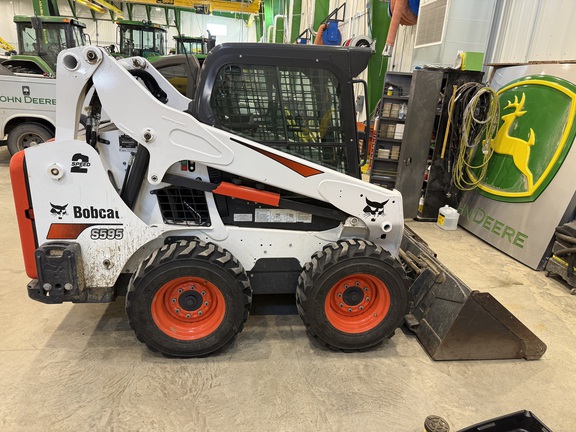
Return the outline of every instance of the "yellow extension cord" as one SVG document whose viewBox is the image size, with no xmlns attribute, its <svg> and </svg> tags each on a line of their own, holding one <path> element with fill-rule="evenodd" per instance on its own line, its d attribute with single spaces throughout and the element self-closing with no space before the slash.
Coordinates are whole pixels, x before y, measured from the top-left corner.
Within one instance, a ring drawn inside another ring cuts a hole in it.
<svg viewBox="0 0 576 432">
<path fill-rule="evenodd" d="M 491 141 L 500 119 L 499 106 L 498 98 L 496 93 L 491 87 L 483 86 L 475 94 L 465 108 L 462 119 L 461 128 L 461 137 L 459 145 L 459 150 L 457 159 L 453 168 L 452 179 L 453 184 L 460 190 L 471 190 L 476 188 L 486 175 L 488 163 L 493 153 L 491 145 Z M 488 94 L 490 98 L 486 120 L 482 121 L 474 117 L 477 106 L 480 99 L 484 94 Z M 470 87 L 479 84 L 475 83 L 467 83 L 460 87 L 454 91 L 450 102 L 449 111 L 449 118 L 446 136 L 448 135 L 453 112 L 454 104 L 462 91 Z M 478 145 L 483 141 L 481 150 L 483 154 L 482 161 L 479 165 L 472 165 L 471 160 L 476 154 Z M 483 125 L 480 131 L 476 136 L 473 143 L 469 143 L 471 129 L 473 123 Z M 476 170 L 481 169 L 475 180 L 470 179 L 465 173 L 466 169 L 471 170 Z"/>
</svg>

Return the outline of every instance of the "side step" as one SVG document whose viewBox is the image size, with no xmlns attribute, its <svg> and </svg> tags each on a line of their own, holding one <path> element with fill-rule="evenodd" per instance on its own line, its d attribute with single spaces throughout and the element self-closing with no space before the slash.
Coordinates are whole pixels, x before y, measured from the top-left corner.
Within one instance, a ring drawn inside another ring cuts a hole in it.
<svg viewBox="0 0 576 432">
<path fill-rule="evenodd" d="M 438 261 L 435 255 L 421 239 L 406 226 L 400 255 L 413 277 L 413 283 L 410 288 L 412 302 L 409 314 L 405 318 L 405 322 L 409 329 L 414 332 L 425 349 L 434 360 L 462 360 L 517 359 L 535 360 L 541 358 L 547 348 L 545 344 L 497 300 L 488 293 L 473 291 Z"/>
</svg>

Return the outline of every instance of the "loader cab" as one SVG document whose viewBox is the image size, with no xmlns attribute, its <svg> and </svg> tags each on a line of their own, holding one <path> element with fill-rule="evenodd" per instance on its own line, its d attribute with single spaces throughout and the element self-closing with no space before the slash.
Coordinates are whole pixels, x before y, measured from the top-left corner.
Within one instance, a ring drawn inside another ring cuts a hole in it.
<svg viewBox="0 0 576 432">
<path fill-rule="evenodd" d="M 166 30 L 159 25 L 148 21 L 139 21 L 121 20 L 117 20 L 119 41 L 118 40 L 119 52 L 114 56 L 124 57 L 139 56 L 144 57 L 150 60 L 166 55 Z"/>
<path fill-rule="evenodd" d="M 191 111 L 200 121 L 328 167 L 355 177 L 360 176 L 358 139 L 352 79 L 366 68 L 371 53 L 369 49 L 334 47 L 266 44 L 224 43 L 213 49 L 208 56 L 202 69 L 195 99 L 191 105 Z"/>
<path fill-rule="evenodd" d="M 186 54 L 195 56 L 201 65 L 202 65 L 208 53 L 216 44 L 216 38 L 208 33 L 208 37 L 194 37 L 182 35 L 173 37 L 176 43 L 175 48 L 176 54 Z"/>
<path fill-rule="evenodd" d="M 17 27 L 18 41 L 18 54 L 12 56 L 2 64 L 13 72 L 20 73 L 29 73 L 47 75 L 55 75 L 57 58 L 60 51 L 70 48 L 86 45 L 85 24 L 73 19 L 59 17 L 37 16 L 33 17 L 21 16 L 15 16 L 14 21 Z"/>
<path fill-rule="evenodd" d="M 180 54 L 166 56 L 158 58 L 152 63 L 155 69 L 166 78 L 175 89 L 188 98 L 193 99 L 195 95 L 196 88 L 201 67 L 199 61 L 195 56 Z"/>
</svg>

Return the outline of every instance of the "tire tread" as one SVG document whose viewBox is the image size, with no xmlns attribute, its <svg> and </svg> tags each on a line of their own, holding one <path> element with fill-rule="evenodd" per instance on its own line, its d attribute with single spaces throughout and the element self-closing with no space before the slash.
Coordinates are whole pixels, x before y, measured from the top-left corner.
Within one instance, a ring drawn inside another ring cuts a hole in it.
<svg viewBox="0 0 576 432">
<path fill-rule="evenodd" d="M 195 240 L 181 240 L 165 245 L 155 251 L 140 263 L 129 284 L 126 299 L 126 310 L 129 324 L 139 341 L 147 345 L 150 350 L 170 356 L 173 354 L 162 352 L 148 343 L 142 329 L 136 327 L 131 319 L 134 295 L 139 286 L 147 275 L 159 266 L 180 259 L 193 258 L 205 261 L 223 269 L 232 276 L 240 289 L 244 298 L 242 322 L 236 333 L 225 345 L 229 343 L 243 330 L 244 324 L 248 318 L 252 302 L 252 291 L 248 277 L 240 262 L 228 251 L 211 243 Z"/>
<path fill-rule="evenodd" d="M 361 239 L 346 239 L 325 245 L 322 250 L 314 253 L 310 262 L 305 264 L 298 280 L 296 299 L 298 313 L 304 323 L 308 333 L 317 341 L 330 349 L 346 352 L 358 352 L 379 345 L 387 338 L 393 337 L 394 330 L 369 346 L 363 346 L 355 348 L 340 348 L 326 341 L 319 332 L 315 331 L 310 321 L 308 304 L 310 297 L 310 292 L 313 288 L 315 282 L 325 270 L 337 265 L 341 259 L 362 258 L 374 258 L 381 261 L 399 274 L 406 288 L 408 287 L 409 281 L 400 262 L 394 258 L 391 254 L 380 246 L 370 241 Z"/>
</svg>

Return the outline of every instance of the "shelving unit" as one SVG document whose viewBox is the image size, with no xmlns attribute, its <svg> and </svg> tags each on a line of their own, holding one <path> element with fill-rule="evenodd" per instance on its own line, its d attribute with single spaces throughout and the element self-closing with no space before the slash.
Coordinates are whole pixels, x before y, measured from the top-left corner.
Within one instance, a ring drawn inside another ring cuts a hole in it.
<svg viewBox="0 0 576 432">
<path fill-rule="evenodd" d="M 390 189 L 395 188 L 401 149 L 409 101 L 409 94 L 412 77 L 412 73 L 387 72 L 386 79 L 375 126 L 375 138 L 370 168 L 370 182 Z"/>
<path fill-rule="evenodd" d="M 398 189 L 403 195 L 404 217 L 415 217 L 417 213 L 418 201 L 422 192 L 423 180 L 429 154 L 430 142 L 434 125 L 434 115 L 429 115 L 436 112 L 442 72 L 438 71 L 418 70 L 412 74 L 408 73 L 388 72 L 386 76 L 386 82 L 401 82 L 402 94 L 388 94 L 388 86 L 384 86 L 378 121 L 379 125 L 374 147 L 370 181 L 384 187 Z M 386 103 L 399 104 L 406 104 L 405 118 L 399 118 L 394 115 L 387 115 Z M 394 125 L 395 138 L 390 138 L 384 131 L 388 132 L 389 125 Z M 379 157 L 388 153 L 384 150 L 390 150 L 390 157 Z M 392 157 L 392 150 L 396 146 L 394 157 Z M 397 134 L 399 124 L 402 132 Z"/>
</svg>

